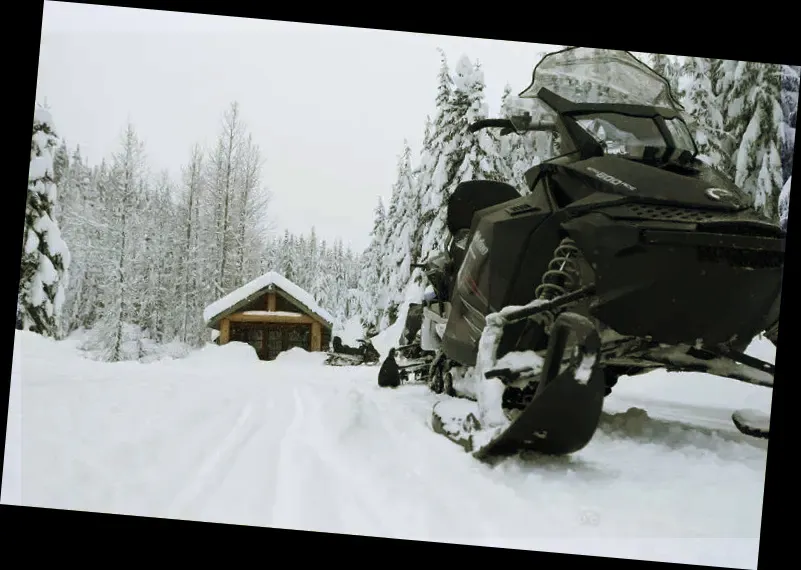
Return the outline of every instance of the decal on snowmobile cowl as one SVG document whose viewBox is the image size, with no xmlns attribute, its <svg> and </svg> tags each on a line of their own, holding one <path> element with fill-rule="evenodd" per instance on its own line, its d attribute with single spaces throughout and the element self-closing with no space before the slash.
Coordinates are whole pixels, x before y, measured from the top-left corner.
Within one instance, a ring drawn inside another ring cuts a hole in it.
<svg viewBox="0 0 801 570">
<path fill-rule="evenodd" d="M 707 188 L 705 192 L 706 196 L 715 201 L 719 202 L 725 199 L 728 202 L 736 205 L 740 205 L 739 201 L 734 193 L 726 189 L 714 187 L 710 188 Z"/>
<path fill-rule="evenodd" d="M 733 186 L 725 188 L 728 194 L 724 197 L 723 191 L 717 194 L 724 199 L 714 201 L 706 192 L 712 187 L 723 189 L 723 184 L 712 184 L 695 175 L 687 175 L 614 156 L 595 156 L 569 164 L 561 164 L 556 167 L 554 174 L 561 182 L 568 185 L 577 184 L 564 179 L 564 174 L 571 172 L 587 179 L 585 184 L 591 180 L 605 186 L 602 191 L 632 196 L 636 195 L 654 201 L 679 205 L 683 207 L 698 207 L 722 211 L 743 210 L 746 198 L 742 191 Z"/>
<path fill-rule="evenodd" d="M 605 172 L 603 172 L 593 167 L 589 166 L 588 165 L 587 169 L 595 174 L 597 178 L 612 185 L 616 186 L 621 186 L 633 192 L 637 192 L 637 188 L 632 185 L 625 182 Z"/>
</svg>

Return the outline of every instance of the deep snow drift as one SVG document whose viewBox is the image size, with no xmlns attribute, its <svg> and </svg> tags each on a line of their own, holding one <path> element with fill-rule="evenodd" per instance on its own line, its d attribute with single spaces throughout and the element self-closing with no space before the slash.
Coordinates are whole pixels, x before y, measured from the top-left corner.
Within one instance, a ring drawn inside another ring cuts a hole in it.
<svg viewBox="0 0 801 570">
<path fill-rule="evenodd" d="M 323 355 L 294 350 L 271 362 L 260 362 L 251 348 L 236 342 L 223 347 L 211 345 L 184 358 L 150 363 L 103 363 L 83 358 L 71 341 L 56 342 L 17 330 L 2 491 L 3 503 L 451 542 L 749 568 L 756 568 L 766 459 L 766 442 L 740 435 L 728 419 L 733 409 L 746 407 L 769 412 L 771 390 L 705 375 L 655 373 L 639 378 L 622 378 L 607 402 L 602 426 L 589 446 L 571 457 L 536 461 L 531 458 L 510 459 L 493 468 L 478 462 L 429 428 L 431 406 L 440 398 L 419 385 L 380 390 L 375 383 L 377 367 L 325 367 Z M 773 346 L 758 339 L 749 353 L 773 361 Z"/>
</svg>

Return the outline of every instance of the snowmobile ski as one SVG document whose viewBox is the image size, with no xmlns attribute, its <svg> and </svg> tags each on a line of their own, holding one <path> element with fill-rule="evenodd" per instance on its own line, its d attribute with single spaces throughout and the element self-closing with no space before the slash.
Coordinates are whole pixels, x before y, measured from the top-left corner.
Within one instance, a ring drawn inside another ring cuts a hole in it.
<svg viewBox="0 0 801 570">
<path fill-rule="evenodd" d="M 479 404 L 460 399 L 458 404 L 443 400 L 434 406 L 432 424 L 434 430 L 462 447 L 478 459 L 485 460 L 493 457 L 514 455 L 522 451 L 536 452 L 551 455 L 563 455 L 573 453 L 585 447 L 593 437 L 599 423 L 605 394 L 605 378 L 597 359 L 600 340 L 596 330 L 588 320 L 576 314 L 566 313 L 561 315 L 554 324 L 546 358 L 536 391 L 530 403 L 506 425 L 485 427 L 481 425 Z M 568 365 L 562 366 L 566 343 L 571 333 L 575 334 L 575 342 Z"/>
<path fill-rule="evenodd" d="M 754 437 L 765 439 L 769 439 L 770 421 L 770 416 L 756 410 L 745 409 L 741 409 L 735 411 L 732 415 L 732 421 L 741 433 Z"/>
</svg>

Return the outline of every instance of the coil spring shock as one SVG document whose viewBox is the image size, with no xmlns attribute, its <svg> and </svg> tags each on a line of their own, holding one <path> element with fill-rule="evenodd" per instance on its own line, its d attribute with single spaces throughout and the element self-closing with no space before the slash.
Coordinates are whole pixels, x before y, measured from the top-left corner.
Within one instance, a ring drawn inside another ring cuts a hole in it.
<svg viewBox="0 0 801 570">
<path fill-rule="evenodd" d="M 564 238 L 556 248 L 539 285 L 535 291 L 535 297 L 540 300 L 548 301 L 571 291 L 580 283 L 580 275 L 577 259 L 580 255 L 580 251 L 571 238 Z M 550 328 L 556 316 L 552 310 L 541 313 L 546 328 Z"/>
</svg>

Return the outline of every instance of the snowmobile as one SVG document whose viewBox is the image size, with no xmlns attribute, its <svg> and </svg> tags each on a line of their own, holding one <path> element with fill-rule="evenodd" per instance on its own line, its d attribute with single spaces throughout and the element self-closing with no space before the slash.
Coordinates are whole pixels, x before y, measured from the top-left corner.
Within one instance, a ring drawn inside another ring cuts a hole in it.
<svg viewBox="0 0 801 570">
<path fill-rule="evenodd" d="M 422 302 L 408 307 L 404 343 L 394 351 L 399 376 L 415 372 L 441 399 L 433 406 L 432 427 L 481 460 L 527 451 L 564 456 L 583 449 L 591 440 L 600 422 L 603 402 L 621 376 L 633 377 L 658 369 L 702 372 L 773 388 L 774 366 L 743 353 L 761 332 L 777 344 L 786 232 L 754 209 L 746 192 L 700 158 L 687 121 L 666 80 L 628 52 L 572 47 L 546 55 L 534 69 L 531 85 L 518 96 L 531 107 L 506 119 L 481 119 L 468 126 L 471 133 L 487 127 L 502 128 L 501 135 L 550 132 L 559 149 L 558 156 L 537 164 L 525 173 L 528 193 L 499 181 L 473 180 L 459 183 L 446 205 L 447 245 L 421 265 L 430 288 Z M 741 432 L 765 439 L 769 434 L 769 418 L 747 410 L 737 410 L 731 418 Z"/>
<path fill-rule="evenodd" d="M 380 359 L 380 355 L 369 339 L 357 339 L 358 346 L 354 347 L 350 346 L 344 344 L 340 336 L 334 336 L 332 340 L 332 349 L 327 354 L 325 364 L 333 366 L 377 365 Z"/>
</svg>

